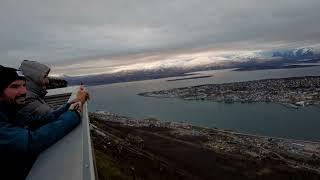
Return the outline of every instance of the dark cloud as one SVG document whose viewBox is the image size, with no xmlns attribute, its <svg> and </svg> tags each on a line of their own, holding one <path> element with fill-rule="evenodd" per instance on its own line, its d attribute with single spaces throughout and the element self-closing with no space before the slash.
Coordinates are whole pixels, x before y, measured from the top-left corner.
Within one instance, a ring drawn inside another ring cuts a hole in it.
<svg viewBox="0 0 320 180">
<path fill-rule="evenodd" d="M 83 60 L 147 52 L 159 52 L 171 50 L 186 50 L 196 48 L 254 49 L 260 50 L 284 47 L 296 47 L 320 43 L 320 20 L 319 16 L 320 0 L 270 0 L 266 1 L 246 0 L 239 1 L 229 0 L 218 1 L 208 0 L 163 0 L 159 1 L 141 0 L 131 1 L 111 0 L 107 1 L 99 0 L 86 1 L 82 0 L 57 0 L 53 1 L 37 0 L 20 1 L 14 0 L 2 0 L 0 10 L 0 52 L 1 64 L 16 66 L 24 59 L 32 59 L 49 64 L 76 63 Z"/>
</svg>

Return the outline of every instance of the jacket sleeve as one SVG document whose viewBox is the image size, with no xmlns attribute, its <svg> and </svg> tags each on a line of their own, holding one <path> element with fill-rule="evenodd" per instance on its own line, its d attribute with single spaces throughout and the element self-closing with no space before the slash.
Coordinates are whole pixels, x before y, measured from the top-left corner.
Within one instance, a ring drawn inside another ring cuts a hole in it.
<svg viewBox="0 0 320 180">
<path fill-rule="evenodd" d="M 66 103 L 65 105 L 56 110 L 41 116 L 39 115 L 34 115 L 31 113 L 26 112 L 22 112 L 20 111 L 18 115 L 18 119 L 23 119 L 25 122 L 26 120 L 28 121 L 28 125 L 27 126 L 31 129 L 37 129 L 37 128 L 46 124 L 54 121 L 58 119 L 59 117 L 60 116 L 68 110 L 70 106 L 70 103 Z"/>
<path fill-rule="evenodd" d="M 55 117 L 59 117 L 61 115 L 65 112 L 68 111 L 69 108 L 71 104 L 69 103 L 67 103 L 65 104 L 59 108 L 51 112 Z"/>
<path fill-rule="evenodd" d="M 80 116 L 76 112 L 72 111 L 68 111 L 63 114 L 55 121 L 49 123 L 35 130 L 29 130 L 24 128 L 18 127 L 12 127 L 9 123 L 5 125 L 1 123 L 1 129 L 0 133 L 2 136 L 0 144 L 4 148 L 9 150 L 13 152 L 18 152 L 32 154 L 38 154 L 56 142 L 68 133 L 75 127 L 79 124 L 80 120 Z"/>
<path fill-rule="evenodd" d="M 34 115 L 38 115 L 42 116 L 53 111 L 53 110 L 48 104 L 40 102 L 38 99 L 30 99 L 30 97 L 27 101 L 26 105 L 20 110 L 20 112 L 25 113 L 30 113 Z"/>
<path fill-rule="evenodd" d="M 20 111 L 22 113 L 31 113 L 32 115 L 43 116 L 49 113 L 55 112 L 56 114 L 60 113 L 60 115 L 66 111 L 67 111 L 70 106 L 70 103 L 67 103 L 56 110 L 55 110 L 47 104 L 44 100 L 40 101 L 41 100 L 29 98 L 26 104 Z"/>
<path fill-rule="evenodd" d="M 66 103 L 66 104 L 62 106 L 58 109 L 56 110 L 41 116 L 32 116 L 34 117 L 33 121 L 37 121 L 46 120 L 44 121 L 50 122 L 54 121 L 60 116 L 67 111 L 68 111 L 69 107 L 70 107 L 70 103 Z"/>
</svg>

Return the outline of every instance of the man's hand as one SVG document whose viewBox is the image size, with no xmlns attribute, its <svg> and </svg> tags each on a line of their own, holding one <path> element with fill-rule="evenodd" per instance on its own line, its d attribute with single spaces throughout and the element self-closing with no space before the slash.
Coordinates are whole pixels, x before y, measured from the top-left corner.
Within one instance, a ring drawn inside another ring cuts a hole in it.
<svg viewBox="0 0 320 180">
<path fill-rule="evenodd" d="M 79 112 L 80 115 L 82 111 L 82 107 L 83 107 L 81 102 L 74 102 L 76 103 L 72 103 L 69 108 L 69 110 L 77 110 L 75 111 Z"/>
<path fill-rule="evenodd" d="M 84 89 L 83 85 L 81 85 L 79 91 L 77 93 L 77 97 L 81 102 L 83 104 L 88 100 L 90 99 L 90 96 L 88 92 Z"/>
<path fill-rule="evenodd" d="M 86 101 L 90 99 L 90 96 L 88 92 L 84 89 L 83 85 L 81 85 L 80 88 L 77 93 L 76 99 L 73 100 L 69 103 L 73 103 L 80 102 L 82 103 L 82 106 Z"/>
</svg>

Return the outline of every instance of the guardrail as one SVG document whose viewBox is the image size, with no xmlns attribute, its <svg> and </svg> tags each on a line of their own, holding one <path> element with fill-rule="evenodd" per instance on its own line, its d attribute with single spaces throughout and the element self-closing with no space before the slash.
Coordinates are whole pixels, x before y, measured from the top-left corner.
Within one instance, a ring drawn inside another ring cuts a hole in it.
<svg viewBox="0 0 320 180">
<path fill-rule="evenodd" d="M 76 128 L 63 138 L 39 155 L 28 176 L 26 180 L 95 180 L 96 178 L 95 169 L 93 159 L 93 152 L 91 142 L 90 134 L 88 113 L 87 108 L 87 102 L 83 108 L 82 117 L 82 121 Z M 65 99 L 64 101 L 74 99 L 79 88 L 78 86 L 74 87 L 62 88 L 57 89 L 49 90 L 47 97 L 53 104 L 53 105 L 57 105 L 57 102 L 62 103 L 61 99 Z M 68 98 L 62 97 L 64 96 L 71 96 Z M 59 97 L 60 99 L 54 99 Z"/>
</svg>

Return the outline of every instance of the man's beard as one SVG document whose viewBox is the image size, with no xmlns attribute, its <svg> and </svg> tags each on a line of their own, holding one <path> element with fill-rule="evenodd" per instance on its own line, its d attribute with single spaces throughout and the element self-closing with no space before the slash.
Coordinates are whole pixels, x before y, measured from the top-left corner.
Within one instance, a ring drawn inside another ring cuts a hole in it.
<svg viewBox="0 0 320 180">
<path fill-rule="evenodd" d="M 11 99 L 10 98 L 9 103 L 17 108 L 22 108 L 25 104 L 25 100 L 26 94 L 24 94 L 19 96 L 18 96 L 13 99 Z"/>
</svg>

